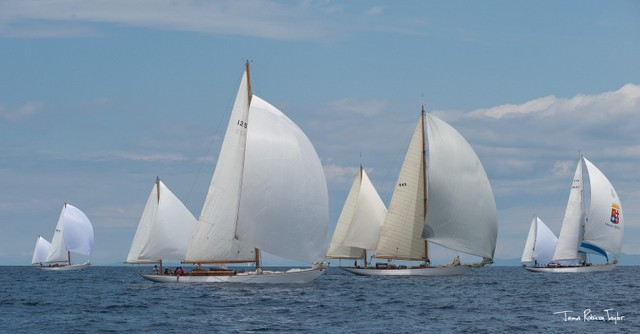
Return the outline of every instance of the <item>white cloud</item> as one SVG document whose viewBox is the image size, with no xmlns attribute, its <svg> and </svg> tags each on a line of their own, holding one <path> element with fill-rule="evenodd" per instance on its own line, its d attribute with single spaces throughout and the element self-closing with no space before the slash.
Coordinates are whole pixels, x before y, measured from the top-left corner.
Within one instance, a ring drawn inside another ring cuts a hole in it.
<svg viewBox="0 0 640 334">
<path fill-rule="evenodd" d="M 9 121 L 18 121 L 29 117 L 40 111 L 44 105 L 40 102 L 30 101 L 19 107 L 15 108 L 7 108 L 0 105 L 0 118 Z"/>
</svg>

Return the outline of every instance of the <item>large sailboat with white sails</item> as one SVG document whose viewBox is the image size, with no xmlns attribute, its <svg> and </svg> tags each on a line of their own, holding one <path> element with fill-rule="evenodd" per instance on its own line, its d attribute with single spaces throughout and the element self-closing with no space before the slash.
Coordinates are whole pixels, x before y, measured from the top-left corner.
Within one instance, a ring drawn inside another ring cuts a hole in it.
<svg viewBox="0 0 640 334">
<path fill-rule="evenodd" d="M 537 272 L 570 273 L 611 271 L 616 265 L 621 251 L 624 231 L 624 220 L 621 202 L 613 186 L 604 174 L 591 162 L 581 155 L 575 171 L 568 201 L 560 233 L 553 251 L 553 255 L 548 263 L 539 261 L 530 263 L 532 259 L 529 255 L 532 235 L 530 231 L 524 251 L 522 261 L 529 264 L 524 266 L 526 270 Z M 586 167 L 590 188 L 588 210 L 585 205 L 585 188 L 583 176 L 583 168 Z M 603 257 L 606 262 L 593 264 L 589 260 L 589 255 L 597 255 Z"/>
<path fill-rule="evenodd" d="M 421 116 L 416 126 L 395 187 L 373 256 L 387 261 L 364 267 L 341 267 L 357 275 L 404 276 L 447 276 L 463 274 L 472 266 L 480 267 L 492 262 L 497 238 L 497 214 L 493 193 L 485 171 L 475 152 L 461 134 L 448 124 L 432 114 L 426 114 L 423 107 Z M 483 258 L 478 264 L 460 264 L 457 257 L 448 265 L 431 265 L 429 257 L 429 241 L 449 249 Z M 395 264 L 399 260 L 414 261 L 415 265 Z M 425 122 L 427 126 L 427 142 L 425 145 Z"/>
<path fill-rule="evenodd" d="M 231 114 L 216 166 L 203 207 L 183 263 L 196 265 L 196 269 L 183 275 L 142 275 L 147 279 L 158 282 L 205 283 L 307 283 L 313 281 L 325 271 L 326 267 L 322 261 L 326 251 L 325 239 L 328 227 L 328 193 L 324 171 L 314 147 L 301 129 L 277 108 L 252 93 L 249 66 L 247 62 Z M 310 268 L 296 268 L 285 271 L 265 270 L 262 265 L 262 251 L 277 257 L 313 264 Z M 255 268 L 248 270 L 229 268 L 228 264 L 255 263 Z"/>
</svg>

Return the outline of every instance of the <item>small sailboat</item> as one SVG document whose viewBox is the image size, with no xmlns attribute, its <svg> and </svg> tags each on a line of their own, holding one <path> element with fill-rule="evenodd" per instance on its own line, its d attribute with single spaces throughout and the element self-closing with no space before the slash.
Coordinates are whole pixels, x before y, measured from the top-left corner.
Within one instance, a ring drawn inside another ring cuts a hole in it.
<svg viewBox="0 0 640 334">
<path fill-rule="evenodd" d="M 158 274 L 163 272 L 162 260 L 170 260 L 181 261 L 186 255 L 187 249 L 192 237 L 197 220 L 185 206 L 158 177 L 152 188 L 140 220 L 125 263 L 130 264 L 159 264 Z"/>
<path fill-rule="evenodd" d="M 624 231 L 624 221 L 621 203 L 613 186 L 604 174 L 592 163 L 583 156 L 580 156 L 574 176 L 562 226 L 550 263 L 543 266 L 523 266 L 527 270 L 537 272 L 558 272 L 565 273 L 610 271 L 616 266 L 621 250 Z M 586 168 L 590 187 L 590 200 L 588 211 L 585 207 L 583 172 L 583 164 Z M 601 255 L 606 259 L 606 263 L 598 264 L 591 264 L 588 260 L 587 254 Z"/>
<path fill-rule="evenodd" d="M 357 261 L 362 260 L 367 267 L 367 250 L 374 250 L 379 240 L 380 231 L 387 213 L 387 209 L 364 169 L 361 166 L 348 195 L 337 223 L 327 254 L 326 258 L 331 259 L 344 259 L 355 260 L 357 265 Z"/>
<path fill-rule="evenodd" d="M 523 253 L 521 258 L 521 262 L 530 264 L 536 267 L 543 263 L 547 263 L 551 261 L 556 244 L 558 239 L 555 235 L 539 217 L 534 216 L 530 228 L 528 236 Z"/>
<path fill-rule="evenodd" d="M 388 260 L 365 268 L 342 268 L 358 275 L 405 276 L 409 275 L 424 276 L 447 276 L 463 274 L 472 266 L 480 267 L 492 262 L 497 239 L 497 214 L 493 193 L 485 171 L 475 152 L 463 137 L 450 125 L 431 114 L 426 114 L 423 107 L 421 116 L 416 126 L 396 184 L 373 257 Z M 484 258 L 479 264 L 461 265 L 457 256 L 450 265 L 431 266 L 428 251 L 429 241 L 449 249 Z M 393 264 L 393 260 L 421 261 L 416 265 L 410 266 Z M 428 127 L 427 135 L 428 149 L 425 145 L 424 128 L 425 120 Z"/>
<path fill-rule="evenodd" d="M 143 275 L 143 277 L 156 282 L 211 283 L 308 283 L 320 276 L 327 267 L 321 262 L 326 252 L 325 238 L 328 226 L 328 193 L 323 169 L 314 147 L 301 129 L 278 109 L 252 93 L 249 66 L 247 62 L 230 118 L 216 166 L 202 210 L 186 255 L 182 262 L 197 265 L 195 270 L 180 276 L 160 275 Z M 263 270 L 261 260 L 262 251 L 281 258 L 313 263 L 312 267 L 285 271 L 273 271 Z M 237 263 L 255 263 L 255 270 L 231 270 L 226 265 Z"/>
<path fill-rule="evenodd" d="M 84 269 L 91 265 L 89 261 L 79 264 L 72 264 L 71 259 L 71 253 L 83 255 L 87 257 L 91 256 L 94 240 L 94 232 L 90 221 L 86 215 L 79 209 L 65 202 L 56 227 L 51 244 L 40 236 L 37 241 L 32 263 L 41 264 L 35 268 L 46 270 L 63 271 L 80 270 Z M 46 258 L 43 257 L 44 253 L 48 247 Z"/>
</svg>

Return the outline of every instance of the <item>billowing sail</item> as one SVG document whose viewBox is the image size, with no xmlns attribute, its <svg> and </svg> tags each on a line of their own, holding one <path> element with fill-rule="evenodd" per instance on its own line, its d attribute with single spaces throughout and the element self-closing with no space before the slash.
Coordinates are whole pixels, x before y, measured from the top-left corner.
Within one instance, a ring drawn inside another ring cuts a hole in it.
<svg viewBox="0 0 640 334">
<path fill-rule="evenodd" d="M 616 257 L 620 255 L 624 230 L 624 221 L 622 208 L 620 200 L 615 190 L 610 182 L 602 172 L 594 165 L 590 161 L 583 157 L 588 172 L 590 188 L 590 200 L 588 220 L 585 225 L 584 237 L 583 241 L 603 249 L 615 255 Z"/>
<path fill-rule="evenodd" d="M 422 237 L 447 248 L 470 254 L 487 258 L 493 258 L 497 239 L 497 213 L 493 193 L 485 171 L 473 149 L 463 137 L 451 126 L 433 115 L 427 114 L 428 149 L 427 212 Z"/>
<path fill-rule="evenodd" d="M 47 257 L 51 243 L 47 241 L 47 240 L 40 236 L 38 236 L 35 247 L 32 259 L 32 264 L 42 263 L 46 262 Z"/>
<path fill-rule="evenodd" d="M 379 239 L 380 230 L 384 221 L 387 210 L 384 204 L 367 175 L 362 166 L 353 183 L 350 191 L 344 205 L 333 235 L 327 255 L 328 258 L 342 258 L 347 259 L 364 258 L 367 249 L 374 249 Z"/>
<path fill-rule="evenodd" d="M 391 199 L 386 217 L 380 233 L 380 239 L 375 251 L 375 257 L 414 260 L 420 260 L 425 258 L 425 246 L 424 241 L 421 237 L 424 223 L 424 212 L 425 208 L 424 193 L 424 132 L 421 118 L 415 129 L 407 152 Z"/>
<path fill-rule="evenodd" d="M 550 262 L 558 239 L 554 234 L 538 217 L 534 217 L 532 222 L 527 240 L 521 260 L 523 262 L 532 262 L 537 261 L 541 263 L 546 263 Z"/>
<path fill-rule="evenodd" d="M 92 226 L 87 216 L 79 209 L 69 204 L 65 204 L 63 208 L 56 227 L 46 262 L 64 262 L 68 261 L 68 256 L 67 251 L 87 256 L 91 256 L 94 240 L 94 235 Z"/>
<path fill-rule="evenodd" d="M 249 262 L 255 259 L 253 246 L 243 244 L 235 236 L 245 155 L 245 145 L 247 138 L 247 133 L 249 109 L 248 75 L 245 71 L 237 94 L 216 166 L 202 210 L 200 217 L 184 262 L 189 262 L 244 261 Z"/>
<path fill-rule="evenodd" d="M 317 261 L 323 259 L 326 253 L 325 238 L 328 226 L 328 195 L 325 176 L 320 160 L 312 144 L 302 130 L 278 109 L 254 95 L 251 102 L 241 197 L 238 211 L 237 240 L 277 256 L 303 261 Z"/>
<path fill-rule="evenodd" d="M 184 259 L 197 220 L 178 198 L 174 195 L 164 183 L 158 179 L 154 184 L 139 222 L 126 262 L 131 263 L 157 262 L 164 259 L 169 260 L 180 260 Z"/>
<path fill-rule="evenodd" d="M 578 249 L 580 245 L 582 237 L 581 231 L 585 219 L 583 198 L 583 194 L 582 159 L 580 159 L 575 172 L 569 197 L 559 237 L 552 260 L 555 261 L 569 261 L 578 259 Z"/>
</svg>

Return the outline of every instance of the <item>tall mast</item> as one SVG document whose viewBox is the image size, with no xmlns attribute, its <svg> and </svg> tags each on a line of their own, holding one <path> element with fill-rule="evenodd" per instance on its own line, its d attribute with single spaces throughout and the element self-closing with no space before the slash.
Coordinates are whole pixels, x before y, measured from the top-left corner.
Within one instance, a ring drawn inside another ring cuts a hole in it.
<svg viewBox="0 0 640 334">
<path fill-rule="evenodd" d="M 159 186 L 160 180 L 158 176 L 156 179 L 157 201 L 159 204 L 160 200 L 160 184 Z"/>
<path fill-rule="evenodd" d="M 421 119 L 423 132 L 422 139 L 422 153 L 423 157 L 422 161 L 423 185 L 423 222 L 426 218 L 427 210 L 427 199 L 426 176 L 426 156 L 425 133 L 424 126 L 425 112 L 425 108 L 423 103 L 421 111 Z M 425 263 L 429 257 L 428 254 L 428 241 L 424 240 L 424 259 Z"/>
<path fill-rule="evenodd" d="M 248 102 L 249 106 L 251 105 L 252 95 L 251 81 L 250 74 L 250 63 L 248 59 L 245 64 L 245 69 L 247 76 L 247 86 Z M 259 269 L 261 265 L 260 260 L 260 250 L 257 248 L 254 249 L 255 257 L 255 265 L 257 271 Z M 246 153 L 246 143 L 245 145 L 245 155 Z M 236 228 L 237 230 L 237 225 Z"/>
</svg>

